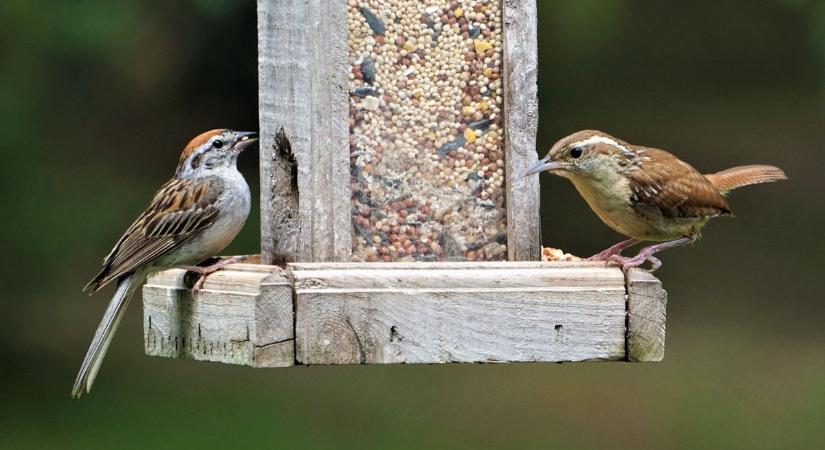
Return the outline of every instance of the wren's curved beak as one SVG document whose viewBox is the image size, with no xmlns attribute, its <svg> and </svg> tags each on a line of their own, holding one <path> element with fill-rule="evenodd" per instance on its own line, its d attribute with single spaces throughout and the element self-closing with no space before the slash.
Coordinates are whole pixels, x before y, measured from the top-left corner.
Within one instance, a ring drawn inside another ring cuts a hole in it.
<svg viewBox="0 0 825 450">
<path fill-rule="evenodd" d="M 240 152 L 250 145 L 254 143 L 258 140 L 258 136 L 257 132 L 237 132 L 235 142 L 232 147 L 233 150 Z"/>
<path fill-rule="evenodd" d="M 524 177 L 540 172 L 545 171 L 559 169 L 563 167 L 562 163 L 551 161 L 549 155 L 544 158 L 540 159 L 537 163 L 532 166 L 525 172 Z"/>
</svg>

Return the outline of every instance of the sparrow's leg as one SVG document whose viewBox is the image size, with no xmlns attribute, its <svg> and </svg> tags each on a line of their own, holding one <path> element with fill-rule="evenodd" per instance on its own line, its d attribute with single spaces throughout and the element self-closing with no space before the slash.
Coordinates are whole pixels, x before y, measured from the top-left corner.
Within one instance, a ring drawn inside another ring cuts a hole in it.
<svg viewBox="0 0 825 450">
<path fill-rule="evenodd" d="M 199 292 L 202 287 L 205 280 L 208 275 L 220 270 L 226 266 L 244 261 L 248 257 L 244 256 L 232 256 L 234 257 L 225 258 L 211 265 L 203 267 L 199 266 L 181 266 L 179 267 L 189 272 L 197 273 L 201 275 L 193 286 L 192 290 L 193 296 Z"/>
<path fill-rule="evenodd" d="M 589 261 L 608 261 L 612 256 L 616 255 L 620 255 L 623 250 L 638 243 L 639 241 L 635 239 L 629 239 L 618 243 L 606 249 L 599 253 L 592 256 L 587 259 Z"/>
<path fill-rule="evenodd" d="M 652 256 L 656 253 L 663 250 L 688 244 L 695 241 L 696 237 L 685 237 L 675 240 L 649 246 L 644 248 L 635 256 L 631 258 L 614 255 L 609 258 L 609 261 L 620 263 L 622 270 L 626 273 L 631 268 L 640 266 L 647 261 L 651 262 L 651 272 L 656 270 L 662 265 L 661 261 Z"/>
</svg>

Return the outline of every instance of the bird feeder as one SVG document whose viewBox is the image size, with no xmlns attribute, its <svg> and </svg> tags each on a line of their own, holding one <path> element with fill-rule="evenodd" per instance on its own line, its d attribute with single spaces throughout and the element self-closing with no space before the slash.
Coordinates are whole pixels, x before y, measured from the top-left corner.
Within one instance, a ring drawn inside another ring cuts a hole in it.
<svg viewBox="0 0 825 450">
<path fill-rule="evenodd" d="M 616 267 L 584 262 L 541 263 L 538 178 L 521 176 L 536 160 L 535 137 L 538 117 L 536 89 L 537 57 L 535 0 L 398 0 L 390 2 L 378 0 L 258 0 L 261 200 L 261 264 L 238 264 L 210 276 L 193 300 L 183 270 L 169 270 L 149 280 L 144 291 L 146 353 L 265 367 L 311 364 L 618 360 L 658 361 L 664 353 L 665 294 L 657 280 L 646 272 L 633 270 L 626 276 Z"/>
</svg>

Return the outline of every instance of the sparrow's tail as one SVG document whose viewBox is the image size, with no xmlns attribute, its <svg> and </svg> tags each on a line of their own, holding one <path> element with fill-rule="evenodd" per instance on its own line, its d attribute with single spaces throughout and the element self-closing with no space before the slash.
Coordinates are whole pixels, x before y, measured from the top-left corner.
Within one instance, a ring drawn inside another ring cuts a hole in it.
<svg viewBox="0 0 825 450">
<path fill-rule="evenodd" d="M 723 195 L 734 189 L 744 186 L 755 184 L 773 182 L 779 181 L 788 179 L 785 174 L 781 169 L 776 167 L 767 165 L 750 165 L 734 167 L 714 174 L 704 175 Z"/>
<path fill-rule="evenodd" d="M 110 343 L 129 303 L 132 294 L 142 283 L 142 277 L 134 273 L 125 276 L 119 281 L 117 289 L 109 304 L 101 322 L 98 327 L 76 378 L 71 394 L 73 398 L 79 398 L 82 394 L 90 391 L 94 381 Z"/>
</svg>

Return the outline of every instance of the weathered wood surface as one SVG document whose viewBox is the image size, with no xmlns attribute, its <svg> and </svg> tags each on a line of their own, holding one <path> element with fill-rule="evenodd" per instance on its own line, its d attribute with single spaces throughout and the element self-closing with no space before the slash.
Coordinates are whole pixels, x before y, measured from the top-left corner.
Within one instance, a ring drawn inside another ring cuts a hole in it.
<svg viewBox="0 0 825 450">
<path fill-rule="evenodd" d="M 164 271 L 149 279 L 143 289 L 145 353 L 150 355 L 247 365 L 255 367 L 272 367 L 291 366 L 294 361 L 294 336 L 291 285 L 279 267 L 250 264 L 234 264 L 209 276 L 195 300 L 185 282 L 186 271 L 178 269 Z"/>
<path fill-rule="evenodd" d="M 626 280 L 618 268 L 587 262 L 546 263 L 534 262 L 444 263 L 310 263 L 290 264 L 286 276 L 276 267 L 238 264 L 208 277 L 197 301 L 191 299 L 182 270 L 169 270 L 151 278 L 144 289 L 144 319 L 146 354 L 187 358 L 264 367 L 309 364 L 560 361 L 601 360 L 661 361 L 664 351 L 666 293 L 657 279 L 644 271 L 632 270 Z M 293 323 L 293 301 L 296 309 Z"/>
<path fill-rule="evenodd" d="M 539 261 L 541 257 L 539 204 L 539 177 L 535 176 L 526 178 L 522 175 L 537 161 L 536 148 L 536 132 L 538 123 L 537 76 L 538 59 L 537 52 L 537 16 L 535 0 L 503 0 L 504 41 L 503 58 L 504 71 L 505 169 L 506 199 L 508 230 L 508 256 L 510 260 Z"/>
<path fill-rule="evenodd" d="M 630 270 L 627 280 L 628 304 L 628 319 L 627 344 L 628 360 L 643 362 L 659 362 L 664 358 L 665 348 L 665 333 L 667 294 L 662 287 L 660 281 L 648 272 L 641 270 Z"/>
<path fill-rule="evenodd" d="M 287 261 L 347 261 L 351 254 L 348 119 L 349 98 L 347 89 L 346 2 L 318 0 L 258 0 L 259 84 L 259 109 L 261 137 L 261 154 L 262 254 L 264 263 Z M 286 141 L 291 151 L 284 151 Z"/>
<path fill-rule="evenodd" d="M 296 323 L 296 360 L 303 364 L 403 363 L 554 361 L 609 360 L 625 359 L 626 326 L 625 280 L 619 269 L 584 263 L 405 263 L 375 264 L 352 263 L 348 264 L 292 264 L 287 270 L 294 283 Z"/>
</svg>

